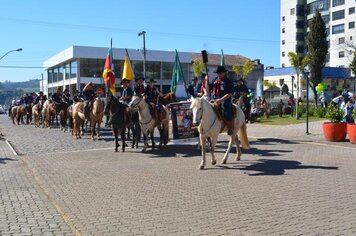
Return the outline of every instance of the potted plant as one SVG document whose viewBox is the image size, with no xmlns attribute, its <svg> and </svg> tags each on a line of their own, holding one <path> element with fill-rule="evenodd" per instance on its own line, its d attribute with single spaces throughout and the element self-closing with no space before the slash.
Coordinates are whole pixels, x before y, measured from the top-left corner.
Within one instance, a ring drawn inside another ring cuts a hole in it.
<svg viewBox="0 0 356 236">
<path fill-rule="evenodd" d="M 352 113 L 352 117 L 354 121 L 354 123 L 348 123 L 347 126 L 347 131 L 349 139 L 352 144 L 356 144 L 356 108 L 355 106 Z"/>
<path fill-rule="evenodd" d="M 327 109 L 326 116 L 330 121 L 331 122 L 324 122 L 322 126 L 325 139 L 328 141 L 337 142 L 344 141 L 346 137 L 346 123 L 341 122 L 343 118 L 344 114 L 344 111 L 335 106 L 331 106 Z"/>
</svg>

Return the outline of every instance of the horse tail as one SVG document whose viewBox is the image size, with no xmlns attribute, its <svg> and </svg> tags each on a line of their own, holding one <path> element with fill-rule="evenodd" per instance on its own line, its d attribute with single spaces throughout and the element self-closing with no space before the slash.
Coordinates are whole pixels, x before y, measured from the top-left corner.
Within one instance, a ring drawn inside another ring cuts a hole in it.
<svg viewBox="0 0 356 236">
<path fill-rule="evenodd" d="M 247 135 L 247 129 L 246 122 L 243 122 L 243 123 L 240 129 L 240 139 L 241 145 L 243 149 L 249 149 L 250 147 Z"/>
<path fill-rule="evenodd" d="M 78 111 L 78 115 L 80 118 L 81 119 L 85 121 L 85 117 L 84 113 Z"/>
</svg>

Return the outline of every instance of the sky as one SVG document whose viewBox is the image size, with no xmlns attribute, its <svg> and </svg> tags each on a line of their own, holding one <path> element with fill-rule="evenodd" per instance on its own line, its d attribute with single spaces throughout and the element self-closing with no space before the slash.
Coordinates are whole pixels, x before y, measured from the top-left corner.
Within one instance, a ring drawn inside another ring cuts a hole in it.
<svg viewBox="0 0 356 236">
<path fill-rule="evenodd" d="M 242 55 L 252 59 L 260 59 L 265 66 L 279 66 L 279 48 L 280 0 L 260 0 L 256 1 L 234 0 L 207 1 L 201 0 L 182 0 L 178 1 L 162 0 L 142 1 L 136 0 L 107 0 L 103 1 L 95 0 L 63 0 L 59 1 L 37 0 L 0 0 L 0 57 L 10 50 L 22 48 L 22 52 L 14 52 L 10 53 L 0 60 L 0 82 L 7 80 L 16 82 L 39 78 L 44 69 L 42 67 L 45 60 L 73 45 L 104 47 L 108 47 L 112 37 L 113 47 L 139 49 L 143 47 L 142 37 L 138 37 L 138 32 L 146 30 L 146 49 L 161 50 L 176 50 L 186 52 L 199 52 L 206 49 L 210 53 L 220 53 L 222 48 L 225 54 Z"/>
</svg>

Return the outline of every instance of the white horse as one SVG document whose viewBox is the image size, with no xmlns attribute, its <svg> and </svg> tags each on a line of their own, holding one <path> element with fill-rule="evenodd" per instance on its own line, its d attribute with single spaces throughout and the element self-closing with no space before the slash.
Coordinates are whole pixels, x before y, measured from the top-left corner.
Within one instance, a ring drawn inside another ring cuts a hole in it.
<svg viewBox="0 0 356 236">
<path fill-rule="evenodd" d="M 204 169 L 206 162 L 206 142 L 209 137 L 211 140 L 211 145 L 212 165 L 216 165 L 216 159 L 214 154 L 215 146 L 216 145 L 219 133 L 228 131 L 228 128 L 224 126 L 223 121 L 219 120 L 218 116 L 214 110 L 213 105 L 204 97 L 199 98 L 193 98 L 190 108 L 192 109 L 193 115 L 193 123 L 196 127 L 198 124 L 199 138 L 200 144 L 203 146 L 201 147 L 202 153 L 202 160 L 200 165 L 200 169 Z M 222 160 L 222 164 L 226 164 L 229 153 L 234 142 L 237 148 L 237 155 L 236 160 L 240 160 L 241 154 L 241 150 L 239 144 L 239 138 L 236 132 L 240 131 L 240 136 L 242 148 L 249 149 L 249 141 L 248 141 L 245 118 L 243 111 L 237 106 L 233 104 L 236 108 L 236 116 L 234 119 L 234 129 L 229 142 L 228 148 Z"/>
<path fill-rule="evenodd" d="M 153 137 L 155 127 L 157 127 L 159 131 L 160 135 L 160 142 L 159 146 L 165 145 L 168 143 L 169 133 L 169 113 L 168 109 L 164 106 L 163 107 L 166 113 L 165 118 L 161 121 L 153 118 L 150 112 L 149 105 L 142 96 L 134 95 L 131 101 L 128 106 L 132 109 L 138 109 L 139 117 L 139 121 L 144 138 L 144 147 L 142 152 L 146 152 L 148 145 L 148 132 L 150 133 L 152 144 L 152 148 L 154 148 L 154 135 Z"/>
</svg>

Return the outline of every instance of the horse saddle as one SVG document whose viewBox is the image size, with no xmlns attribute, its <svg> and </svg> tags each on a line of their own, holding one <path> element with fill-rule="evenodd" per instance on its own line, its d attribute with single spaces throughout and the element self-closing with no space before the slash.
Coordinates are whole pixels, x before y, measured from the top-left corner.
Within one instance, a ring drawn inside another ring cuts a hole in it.
<svg viewBox="0 0 356 236">
<path fill-rule="evenodd" d="M 149 107 L 152 118 L 158 121 L 158 122 L 162 122 L 166 117 L 167 113 L 166 115 L 166 110 L 164 108 L 162 104 L 155 105 L 149 104 Z"/>
<path fill-rule="evenodd" d="M 223 113 L 222 107 L 216 103 L 215 102 L 214 100 L 211 100 L 211 103 L 213 107 L 213 109 L 215 112 L 219 120 L 223 122 L 226 126 L 228 122 L 226 121 L 224 116 Z M 237 115 L 237 111 L 236 106 L 232 105 L 232 113 L 233 119 L 235 119 Z"/>
</svg>

